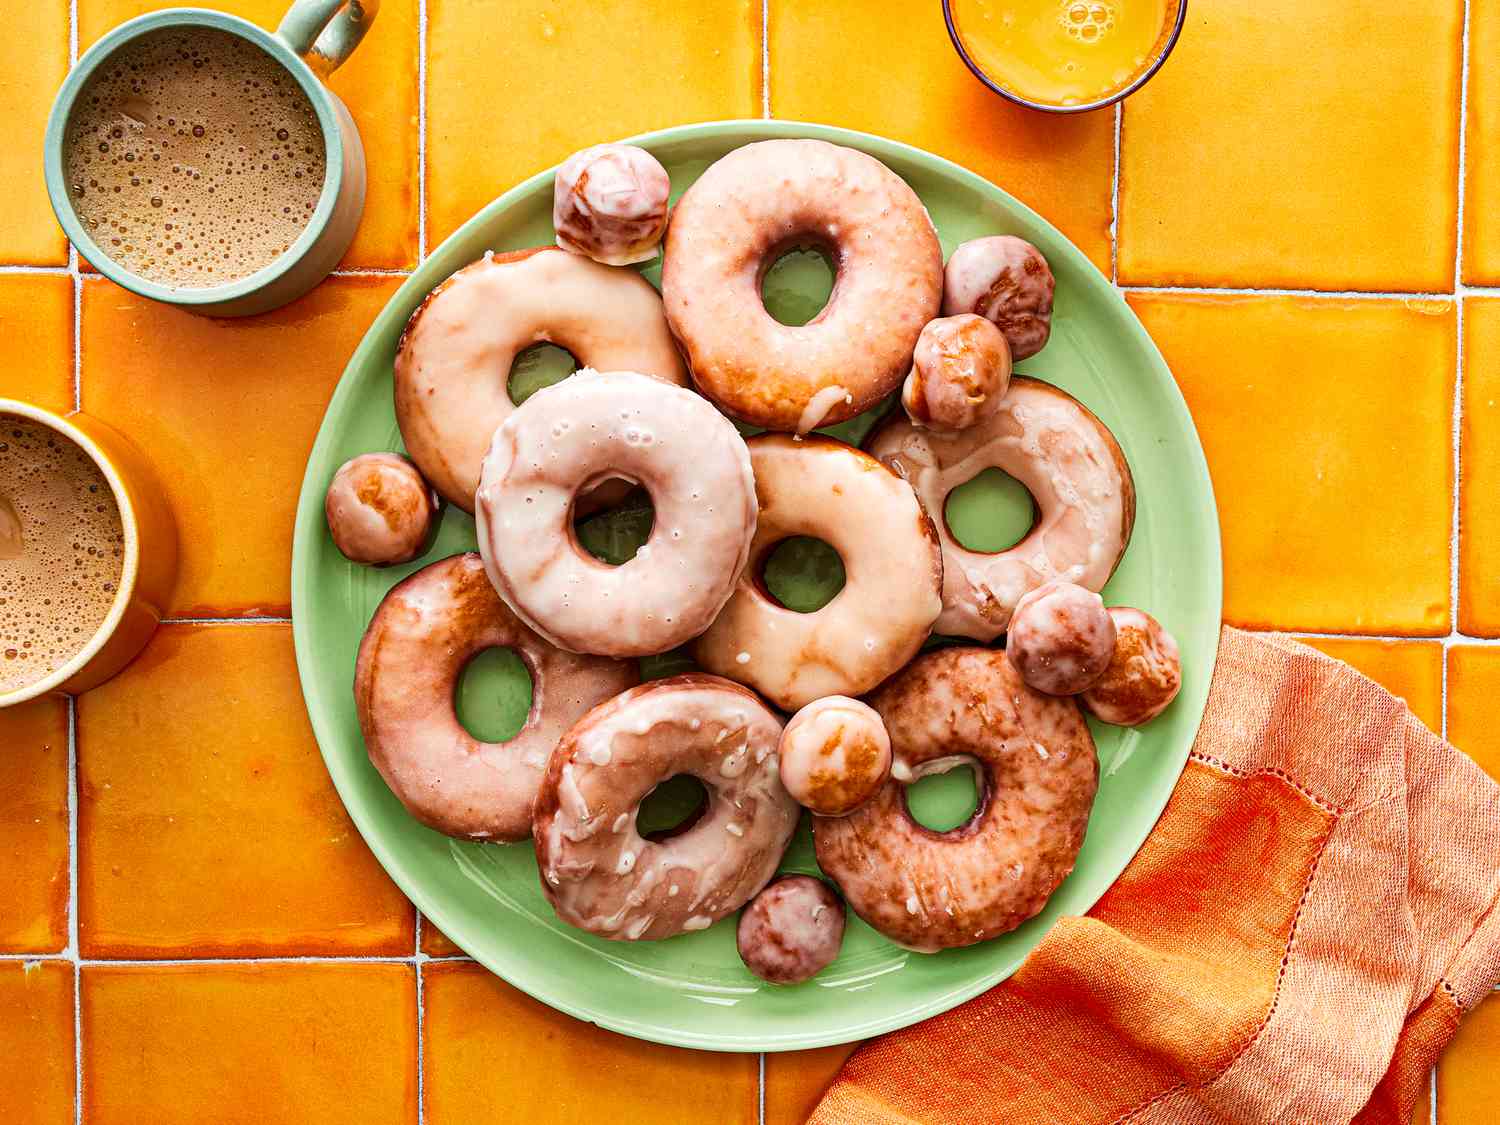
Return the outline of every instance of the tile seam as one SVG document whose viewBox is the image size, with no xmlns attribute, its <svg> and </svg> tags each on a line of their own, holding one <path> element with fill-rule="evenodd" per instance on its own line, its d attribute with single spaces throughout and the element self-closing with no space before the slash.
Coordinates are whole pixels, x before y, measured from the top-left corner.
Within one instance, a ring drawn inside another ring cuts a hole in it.
<svg viewBox="0 0 1500 1125">
<path fill-rule="evenodd" d="M 1119 254 L 1120 188 L 1121 168 L 1123 104 L 1118 101 L 1114 107 L 1113 136 L 1113 159 L 1111 193 L 1111 209 L 1109 226 L 1111 283 L 1119 287 Z"/>
</svg>

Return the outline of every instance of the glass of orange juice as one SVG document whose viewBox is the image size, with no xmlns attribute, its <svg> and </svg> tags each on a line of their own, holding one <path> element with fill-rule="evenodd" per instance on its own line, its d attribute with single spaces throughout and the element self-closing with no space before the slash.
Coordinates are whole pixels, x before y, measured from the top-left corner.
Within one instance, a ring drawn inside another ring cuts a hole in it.
<svg viewBox="0 0 1500 1125">
<path fill-rule="evenodd" d="M 985 85 L 1010 100 L 1027 107 L 1054 112 L 1081 112 L 1107 106 L 1137 89 L 1155 73 L 1175 45 L 1185 19 L 1187 0 L 942 0 L 950 37 L 965 64 Z"/>
</svg>

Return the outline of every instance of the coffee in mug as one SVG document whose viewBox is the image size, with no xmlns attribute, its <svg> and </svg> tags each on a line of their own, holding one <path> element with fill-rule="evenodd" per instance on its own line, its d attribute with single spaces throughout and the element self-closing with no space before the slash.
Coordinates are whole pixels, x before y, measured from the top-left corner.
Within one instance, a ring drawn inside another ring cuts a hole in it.
<svg viewBox="0 0 1500 1125">
<path fill-rule="evenodd" d="M 46 678 L 80 652 L 102 627 L 117 598 L 124 564 L 124 530 L 118 503 L 101 469 L 83 449 L 53 429 L 19 415 L 0 413 L 0 697 Z"/>
<path fill-rule="evenodd" d="M 64 157 L 71 203 L 96 244 L 121 268 L 162 285 L 187 288 L 215 287 L 252 275 L 282 256 L 308 225 L 323 189 L 326 171 L 325 142 L 315 109 L 295 77 L 265 51 L 243 37 L 212 27 L 164 27 L 129 40 L 102 62 L 80 94 L 66 133 Z"/>
</svg>

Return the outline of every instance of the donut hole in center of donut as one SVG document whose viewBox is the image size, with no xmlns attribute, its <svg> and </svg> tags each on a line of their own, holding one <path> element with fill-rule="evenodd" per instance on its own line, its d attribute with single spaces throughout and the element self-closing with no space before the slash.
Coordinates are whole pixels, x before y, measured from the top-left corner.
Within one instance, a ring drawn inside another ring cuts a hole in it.
<svg viewBox="0 0 1500 1125">
<path fill-rule="evenodd" d="M 1024 484 L 997 468 L 990 467 L 950 491 L 944 503 L 944 515 L 950 534 L 963 548 L 980 553 L 998 553 L 1009 549 L 1026 537 L 1035 525 L 1038 515 L 1034 498 Z"/>
<path fill-rule="evenodd" d="M 772 251 L 761 274 L 760 289 L 762 302 L 768 314 L 780 324 L 791 327 L 800 327 L 814 320 L 828 304 L 834 287 L 837 272 L 832 253 L 820 244 L 798 241 Z"/>
<path fill-rule="evenodd" d="M 621 478 L 612 478 L 585 487 L 575 499 L 572 514 L 574 534 L 581 548 L 600 562 L 614 566 L 630 561 L 650 536 L 654 525 L 654 508 L 648 491 L 638 484 Z"/>
<path fill-rule="evenodd" d="M 507 381 L 507 392 L 512 402 L 518 406 L 537 391 L 561 381 L 579 369 L 580 364 L 568 350 L 549 342 L 538 342 L 518 352 L 512 362 Z"/>
<path fill-rule="evenodd" d="M 760 585 L 764 593 L 777 604 L 799 613 L 810 613 L 822 609 L 844 588 L 846 577 L 843 560 L 835 549 L 824 540 L 805 536 L 792 536 L 778 542 L 765 553 L 759 569 Z"/>
<path fill-rule="evenodd" d="M 678 774 L 659 783 L 640 803 L 636 818 L 636 830 L 645 840 L 660 841 L 687 832 L 699 821 L 707 810 L 708 792 L 703 782 L 692 774 Z"/>
<path fill-rule="evenodd" d="M 485 743 L 501 743 L 516 737 L 526 725 L 532 708 L 533 682 L 529 668 L 515 650 L 503 646 L 483 649 L 468 661 L 455 684 L 454 705 L 459 722 L 471 736 Z"/>
<path fill-rule="evenodd" d="M 980 813 L 983 790 L 983 775 L 977 761 L 965 755 L 927 763 L 917 771 L 919 776 L 903 788 L 903 799 L 908 816 L 918 825 L 940 835 L 962 830 L 975 821 Z"/>
</svg>

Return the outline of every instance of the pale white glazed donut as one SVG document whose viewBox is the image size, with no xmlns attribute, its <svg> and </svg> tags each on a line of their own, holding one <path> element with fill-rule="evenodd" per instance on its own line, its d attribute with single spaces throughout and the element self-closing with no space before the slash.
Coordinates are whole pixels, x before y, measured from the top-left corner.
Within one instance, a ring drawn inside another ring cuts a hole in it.
<svg viewBox="0 0 1500 1125">
<path fill-rule="evenodd" d="M 440 500 L 408 460 L 394 453 L 367 453 L 350 459 L 337 470 L 325 496 L 325 518 L 335 545 L 351 561 L 367 565 L 386 566 L 412 561 L 429 549 L 436 531 Z"/>
<path fill-rule="evenodd" d="M 974 313 L 993 321 L 1006 337 L 1014 360 L 1025 359 L 1042 349 L 1050 338 L 1055 282 L 1051 269 L 1035 246 L 1015 236 L 994 236 L 967 241 L 955 250 L 945 269 L 943 316 Z"/>
<path fill-rule="evenodd" d="M 558 246 L 605 264 L 620 266 L 646 261 L 655 257 L 667 223 L 670 182 L 667 172 L 653 155 L 639 147 L 620 144 L 602 144 L 577 152 L 560 166 L 555 176 L 553 218 Z"/>
<path fill-rule="evenodd" d="M 446 500 L 472 513 L 481 464 L 497 426 L 515 409 L 507 386 L 513 360 L 526 347 L 547 341 L 567 349 L 583 367 L 640 371 L 679 384 L 687 384 L 687 372 L 671 338 L 656 290 L 634 271 L 610 268 L 552 246 L 488 255 L 457 272 L 434 289 L 412 315 L 399 342 L 394 366 L 396 415 L 408 452 L 429 482 Z"/>
<path fill-rule="evenodd" d="M 763 434 L 748 439 L 760 508 L 749 565 L 741 571 L 731 600 L 694 646 L 695 656 L 705 669 L 749 685 L 785 711 L 794 711 L 825 695 L 862 695 L 914 657 L 942 608 L 942 563 L 936 532 L 909 485 L 864 452 L 830 438 Z M 826 606 L 807 614 L 782 607 L 762 586 L 759 575 L 775 545 L 794 535 L 822 538 L 842 556 L 846 585 Z"/>
<path fill-rule="evenodd" d="M 780 743 L 780 771 L 783 784 L 798 803 L 815 813 L 826 816 L 844 816 L 869 800 L 888 778 L 891 765 L 891 744 L 881 718 L 865 703 L 848 697 L 835 695 L 816 700 L 799 710 L 788 722 Z"/>
<path fill-rule="evenodd" d="M 993 323 L 973 313 L 936 319 L 925 326 L 916 346 L 912 370 L 903 387 L 902 402 L 909 418 L 917 425 L 944 430 L 965 429 L 995 414 L 1008 387 L 1011 373 L 1011 356 L 1006 338 Z"/>
<path fill-rule="evenodd" d="M 668 318 L 700 389 L 731 416 L 774 430 L 804 432 L 856 416 L 896 389 L 908 371 L 918 334 L 939 310 L 943 269 L 941 248 L 927 212 L 912 189 L 881 162 L 866 154 L 819 140 L 778 139 L 748 144 L 719 159 L 685 192 L 674 209 L 665 242 L 662 290 Z M 835 285 L 826 307 L 805 326 L 780 325 L 764 308 L 760 288 L 764 274 L 782 252 L 797 247 L 819 247 L 828 250 L 836 265 Z"/>
<path fill-rule="evenodd" d="M 1053 580 L 1028 593 L 1018 601 L 1007 631 L 1006 654 L 1025 682 L 1034 689 L 1052 695 L 1075 695 L 1092 686 L 1108 668 L 1116 645 L 1116 627 L 1099 594 L 1069 582 Z"/>
<path fill-rule="evenodd" d="M 966 430 L 948 433 L 916 428 L 904 417 L 894 417 L 872 437 L 869 451 L 909 481 L 936 523 L 943 549 L 943 610 L 933 630 L 987 642 L 1005 631 L 1018 599 L 1044 582 L 1058 577 L 1098 592 L 1105 585 L 1126 548 L 1134 523 L 1134 490 L 1129 467 L 1115 439 L 1101 421 L 1068 393 L 1038 380 L 1015 376 L 995 416 Z M 1036 524 L 1018 544 L 997 554 L 972 551 L 957 543 L 943 514 L 949 492 L 991 466 L 1002 470 L 1028 488 L 1039 512 Z"/>
<path fill-rule="evenodd" d="M 1115 725 L 1136 726 L 1149 721 L 1162 713 L 1178 694 L 1182 683 L 1180 650 L 1174 637 L 1149 614 L 1131 607 L 1111 607 L 1108 612 L 1116 628 L 1116 643 L 1108 666 L 1103 675 L 1079 697 L 1083 706 L 1101 720 Z"/>
<path fill-rule="evenodd" d="M 592 707 L 639 682 L 637 664 L 561 652 L 530 630 L 496 596 L 477 553 L 464 553 L 428 565 L 391 589 L 373 615 L 358 651 L 354 692 L 368 757 L 415 819 L 449 836 L 517 842 L 530 834 L 532 804 L 550 754 L 564 732 Z M 470 659 L 492 646 L 512 648 L 526 665 L 533 682 L 532 707 L 524 727 L 504 743 L 482 743 L 461 726 L 454 709 L 454 687 Z"/>
<path fill-rule="evenodd" d="M 776 749 L 781 721 L 748 690 L 713 676 L 687 675 L 647 683 L 595 708 L 572 728 L 554 751 L 536 800 L 533 833 L 543 890 L 563 921 L 607 939 L 654 940 L 705 928 L 744 905 L 774 874 L 798 821 L 798 808 L 778 781 Z M 704 782 L 708 803 L 694 823 L 662 839 L 644 839 L 635 826 L 640 803 L 661 781 L 686 773 Z"/>
<path fill-rule="evenodd" d="M 1001 651 L 956 646 L 926 653 L 869 697 L 889 729 L 895 756 L 891 779 L 870 803 L 845 818 L 813 818 L 816 855 L 820 868 L 838 884 L 849 905 L 860 917 L 895 943 L 923 952 L 973 944 L 1008 932 L 1036 914 L 1073 867 L 1084 837 L 1098 782 L 1098 764 L 1093 740 L 1075 701 L 1036 693 L 1025 685 Z M 978 771 L 979 804 L 969 821 L 947 832 L 934 832 L 911 819 L 904 786 L 921 777 L 966 764 Z"/>
<path fill-rule="evenodd" d="M 629 372 L 583 372 L 536 393 L 496 430 L 477 494 L 476 527 L 480 550 L 496 590 L 517 615 L 558 646 L 571 651 L 613 656 L 637 656 L 664 652 L 703 632 L 723 608 L 747 559 L 756 524 L 756 487 L 747 446 L 731 423 L 698 394 L 650 376 Z M 600 562 L 581 548 L 572 527 L 572 510 L 579 491 L 612 475 L 629 478 L 649 491 L 655 512 L 651 535 L 634 558 L 616 567 Z"/>
<path fill-rule="evenodd" d="M 794 874 L 778 877 L 760 891 L 742 912 L 737 926 L 736 943 L 741 959 L 753 974 L 773 984 L 791 984 L 805 982 L 832 962 L 840 951 L 847 916 L 841 899 L 823 880 L 807 875 Z"/>
</svg>

